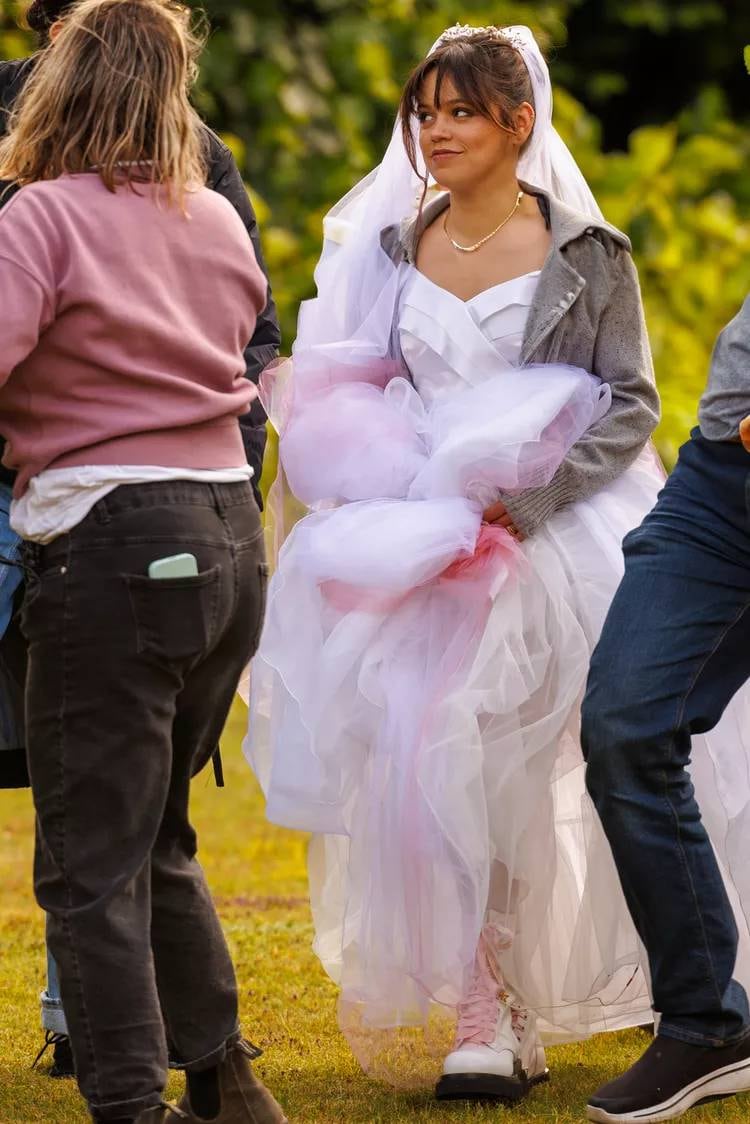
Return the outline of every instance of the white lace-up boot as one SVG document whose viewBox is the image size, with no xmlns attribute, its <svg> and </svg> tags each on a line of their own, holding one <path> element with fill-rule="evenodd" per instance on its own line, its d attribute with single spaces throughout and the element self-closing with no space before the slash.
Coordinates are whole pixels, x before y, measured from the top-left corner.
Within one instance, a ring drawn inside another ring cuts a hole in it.
<svg viewBox="0 0 750 1124">
<path fill-rule="evenodd" d="M 526 1096 L 534 1085 L 549 1078 L 545 1055 L 537 1034 L 535 1016 L 514 1000 L 507 990 L 497 964 L 496 953 L 510 946 L 511 934 L 506 928 L 487 922 L 480 937 L 470 987 L 459 1005 L 459 1016 L 454 1049 L 445 1059 L 442 1076 L 435 1090 L 438 1099 L 492 1099 L 514 1103 Z"/>
</svg>

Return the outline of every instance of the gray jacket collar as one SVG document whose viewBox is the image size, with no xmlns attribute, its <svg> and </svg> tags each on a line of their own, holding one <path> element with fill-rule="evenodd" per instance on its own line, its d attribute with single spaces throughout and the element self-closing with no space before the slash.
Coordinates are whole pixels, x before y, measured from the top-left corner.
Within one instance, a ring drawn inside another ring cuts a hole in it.
<svg viewBox="0 0 750 1124">
<path fill-rule="evenodd" d="M 607 222 L 580 213 L 541 190 L 522 182 L 521 186 L 527 193 L 535 196 L 551 235 L 552 243 L 527 321 L 520 361 L 525 364 L 576 301 L 587 282 L 562 250 L 582 238 L 604 235 L 630 252 L 631 246 L 628 237 Z M 420 220 L 411 220 L 390 226 L 381 232 L 381 246 L 394 263 L 413 262 L 415 250 L 422 233 L 449 205 L 448 193 L 440 196 L 425 207 Z"/>
<path fill-rule="evenodd" d="M 521 187 L 527 194 L 535 196 L 552 238 L 551 251 L 559 250 L 581 237 L 601 231 L 630 251 L 632 246 L 626 235 L 602 219 L 597 219 L 579 212 L 540 189 L 519 181 Z M 423 232 L 448 206 L 450 198 L 447 192 L 432 200 L 425 208 L 420 219 L 411 219 L 385 229 L 381 235 L 381 243 L 384 249 L 395 262 L 413 261 L 414 251 Z"/>
</svg>

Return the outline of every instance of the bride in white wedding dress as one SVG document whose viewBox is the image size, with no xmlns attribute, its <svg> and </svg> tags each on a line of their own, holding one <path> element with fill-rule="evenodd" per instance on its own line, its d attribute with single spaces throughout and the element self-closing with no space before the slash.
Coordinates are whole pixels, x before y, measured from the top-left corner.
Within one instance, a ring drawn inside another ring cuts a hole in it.
<svg viewBox="0 0 750 1124">
<path fill-rule="evenodd" d="M 647 442 L 659 412 L 638 287 L 627 239 L 604 221 L 582 176 L 552 126 L 548 70 L 528 29 L 454 29 L 443 36 L 406 87 L 401 120 L 383 162 L 326 219 L 326 246 L 316 275 L 319 296 L 302 309 L 293 369 L 265 379 L 265 400 L 281 435 L 281 462 L 291 489 L 311 510 L 287 538 L 270 586 L 266 628 L 252 672 L 251 722 L 245 749 L 266 793 L 272 821 L 312 832 L 310 875 L 317 953 L 341 989 L 341 1024 L 367 1069 L 400 1081 L 432 1072 L 414 1028 L 430 1028 L 441 1011 L 457 1023 L 437 1095 L 517 1100 L 547 1075 L 543 1045 L 652 1020 L 640 952 L 606 843 L 585 792 L 577 722 L 589 659 L 622 571 L 621 540 L 652 506 L 664 476 Z M 414 218 L 414 205 L 429 177 L 441 190 Z"/>
</svg>

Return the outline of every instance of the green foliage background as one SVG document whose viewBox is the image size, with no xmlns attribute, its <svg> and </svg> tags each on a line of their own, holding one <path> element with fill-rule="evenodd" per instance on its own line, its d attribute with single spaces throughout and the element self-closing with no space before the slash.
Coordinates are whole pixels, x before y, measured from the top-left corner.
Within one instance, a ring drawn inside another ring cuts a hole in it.
<svg viewBox="0 0 750 1124">
<path fill-rule="evenodd" d="M 750 145 L 740 73 L 750 115 L 750 80 L 745 73 L 742 45 L 750 41 L 750 16 L 741 0 L 530 0 L 523 2 L 461 0 L 207 0 L 212 29 L 197 100 L 203 114 L 231 143 L 257 205 L 274 290 L 279 304 L 287 348 L 291 345 L 298 302 L 311 293 L 313 267 L 319 251 L 322 216 L 330 205 L 377 162 L 390 129 L 401 82 L 445 26 L 454 23 L 530 23 L 548 49 L 556 90 L 556 119 L 610 220 L 627 231 L 633 240 L 664 407 L 657 443 L 669 464 L 693 423 L 715 336 L 750 291 Z M 24 30 L 20 0 L 0 0 L 0 57 L 14 57 L 33 48 Z"/>
</svg>

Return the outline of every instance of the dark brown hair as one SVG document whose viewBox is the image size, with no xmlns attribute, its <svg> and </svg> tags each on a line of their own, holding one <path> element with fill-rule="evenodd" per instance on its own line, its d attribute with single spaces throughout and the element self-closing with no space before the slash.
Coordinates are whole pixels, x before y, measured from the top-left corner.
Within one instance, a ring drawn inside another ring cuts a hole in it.
<svg viewBox="0 0 750 1124">
<path fill-rule="evenodd" d="M 26 13 L 26 21 L 32 29 L 37 32 L 41 39 L 45 40 L 50 27 L 59 19 L 63 17 L 76 0 L 34 0 Z"/>
<path fill-rule="evenodd" d="M 514 112 L 524 101 L 535 107 L 530 74 L 520 53 L 510 42 L 490 33 L 444 40 L 411 74 L 403 90 L 399 112 L 405 148 L 415 171 L 419 174 L 416 149 L 412 129 L 412 118 L 417 112 L 424 84 L 429 74 L 436 71 L 435 102 L 439 109 L 442 85 L 446 78 L 450 79 L 461 97 L 471 109 L 510 132 L 515 132 Z"/>
</svg>

